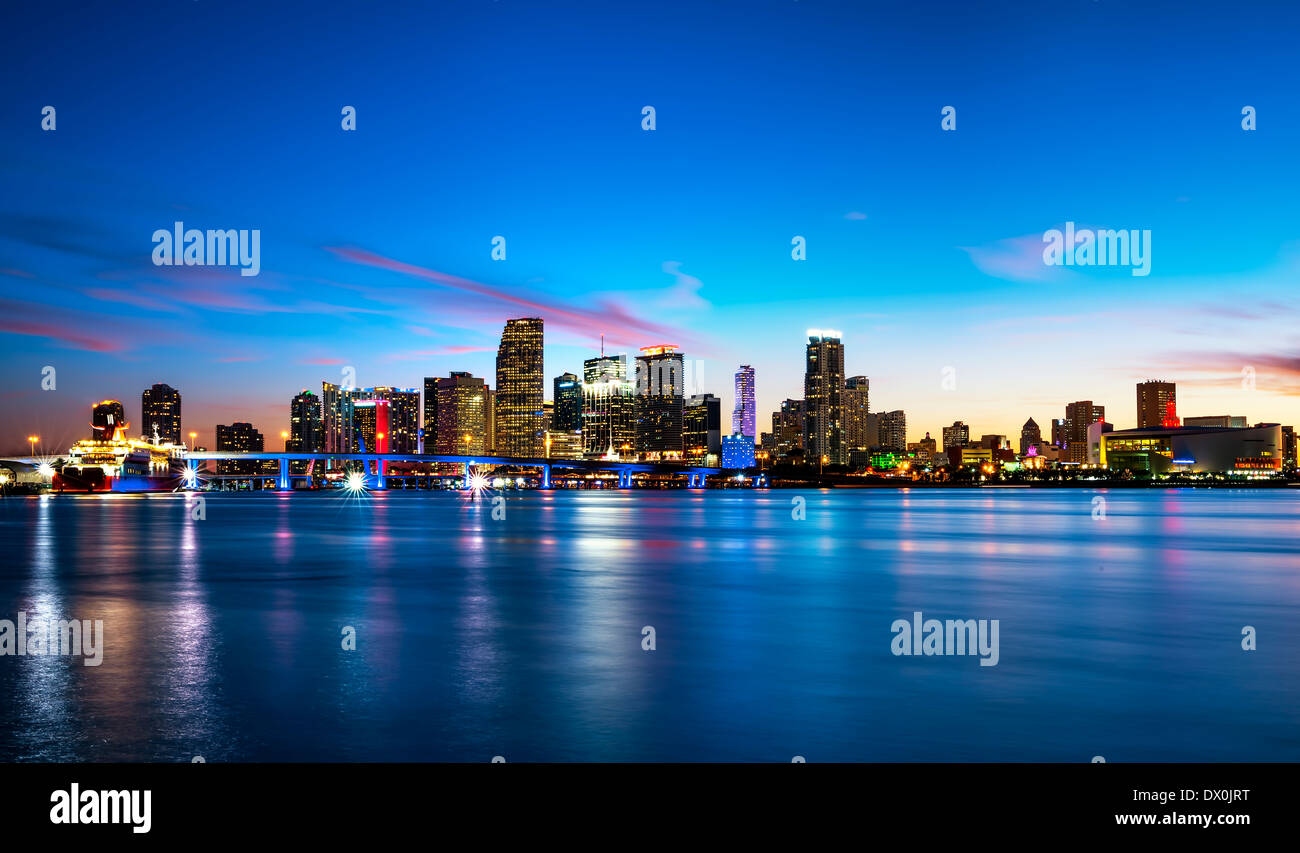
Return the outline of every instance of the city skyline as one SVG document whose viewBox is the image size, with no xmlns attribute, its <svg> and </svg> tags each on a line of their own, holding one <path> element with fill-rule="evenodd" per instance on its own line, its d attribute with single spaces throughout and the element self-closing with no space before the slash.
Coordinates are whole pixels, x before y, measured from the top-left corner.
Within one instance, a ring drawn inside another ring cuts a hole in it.
<svg viewBox="0 0 1300 853">
<path fill-rule="evenodd" d="M 32 37 L 14 45 L 15 83 L 0 94 L 4 195 L 24 202 L 0 210 L 0 351 L 7 365 L 0 436 L 11 447 L 33 432 L 68 441 L 89 403 L 107 396 L 129 401 L 158 381 L 183 390 L 189 423 L 253 422 L 272 435 L 287 427 L 283 396 L 355 369 L 357 386 L 419 387 L 422 378 L 460 371 L 491 377 L 502 318 L 529 314 L 548 324 L 544 376 L 575 370 L 605 333 L 611 349 L 628 353 L 670 339 L 703 365 L 704 387 L 734 411 L 728 379 L 740 363 L 756 368 L 758 427 L 782 400 L 801 397 L 800 330 L 830 326 L 843 330 L 848 374 L 869 376 L 877 411 L 906 410 L 911 440 L 957 418 L 1011 436 L 1029 415 L 1046 424 L 1069 400 L 1100 400 L 1126 424 L 1132 383 L 1154 376 L 1177 382 L 1186 414 L 1244 413 L 1251 421 L 1300 422 L 1300 379 L 1293 300 L 1300 179 L 1286 170 L 1300 118 L 1283 106 L 1296 81 L 1283 31 L 1258 13 L 1169 21 L 1153 10 L 1125 9 L 1125 37 L 1106 41 L 1115 11 L 1091 2 L 1044 10 L 1028 20 L 1007 11 L 957 8 L 930 29 L 925 52 L 906 48 L 918 11 L 825 6 L 765 5 L 740 15 L 668 5 L 632 25 L 625 9 L 592 22 L 583 62 L 561 63 L 519 34 L 546 25 L 546 11 L 530 10 L 463 8 L 399 33 L 363 17 L 346 33 L 290 5 L 258 12 L 277 47 L 232 64 L 219 45 L 238 36 L 238 3 L 224 11 L 190 3 L 166 16 L 132 15 L 153 53 L 121 60 L 99 30 L 65 28 L 26 9 L 16 13 Z M 1045 265 L 1041 235 L 1068 222 L 1151 231 L 1151 272 Z M 230 267 L 153 266 L 150 235 L 179 221 L 198 228 L 260 229 L 263 257 L 257 277 Z M 1076 91 L 1081 78 L 1107 93 L 1084 113 L 1045 105 L 972 57 L 1013 43 L 1034 73 L 1036 91 Z M 417 102 L 397 88 L 360 84 L 327 57 L 356 49 L 355 64 L 456 80 Z M 58 40 L 103 70 L 99 87 L 41 60 L 40 46 Z M 1174 44 L 1142 35 L 1167 29 L 1205 56 L 1198 68 L 1169 74 Z M 710 62 L 622 64 L 659 41 Z M 790 28 L 834 17 L 836 36 L 815 46 L 788 40 Z M 41 131 L 41 104 L 58 107 L 58 129 Z M 357 131 L 340 129 L 342 106 L 357 109 Z M 180 32 L 212 31 L 211 44 L 189 45 Z M 1258 130 L 1240 127 L 1245 104 L 1258 110 Z M 1067 26 L 1082 38 L 1067 46 L 1048 36 Z M 45 367 L 57 369 L 57 392 L 40 389 Z M 956 130 L 941 130 L 942 108 L 955 106 Z M 643 106 L 656 107 L 656 130 L 642 130 Z M 806 260 L 791 259 L 793 237 L 806 238 Z M 613 80 L 589 73 L 603 63 L 622 69 Z"/>
</svg>

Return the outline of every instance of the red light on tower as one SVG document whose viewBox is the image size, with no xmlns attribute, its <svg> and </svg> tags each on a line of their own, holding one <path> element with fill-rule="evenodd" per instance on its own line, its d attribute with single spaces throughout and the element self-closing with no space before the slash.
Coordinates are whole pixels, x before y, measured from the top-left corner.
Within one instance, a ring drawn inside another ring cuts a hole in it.
<svg viewBox="0 0 1300 853">
<path fill-rule="evenodd" d="M 1170 400 L 1165 404 L 1166 411 L 1162 423 L 1162 427 L 1167 428 L 1176 428 L 1180 426 L 1180 421 L 1176 414 L 1176 401 Z"/>
</svg>

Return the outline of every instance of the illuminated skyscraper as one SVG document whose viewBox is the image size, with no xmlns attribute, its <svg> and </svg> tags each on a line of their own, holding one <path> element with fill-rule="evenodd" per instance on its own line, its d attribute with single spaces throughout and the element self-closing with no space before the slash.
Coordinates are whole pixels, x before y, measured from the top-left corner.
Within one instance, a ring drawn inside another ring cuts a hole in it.
<svg viewBox="0 0 1300 853">
<path fill-rule="evenodd" d="M 682 424 L 684 395 L 684 362 L 682 354 L 672 344 L 641 348 L 635 362 L 636 422 L 637 451 L 649 458 L 680 458 L 682 451 Z"/>
<path fill-rule="evenodd" d="M 382 398 L 370 398 L 353 400 L 353 415 L 354 443 L 359 453 L 391 453 L 390 417 L 391 413 L 389 400 Z"/>
<path fill-rule="evenodd" d="M 844 418 L 845 440 L 849 451 L 869 449 L 873 444 L 868 442 L 867 429 L 867 416 L 870 412 L 869 403 L 869 380 L 865 375 L 846 378 L 843 402 L 844 406 Z"/>
<path fill-rule="evenodd" d="M 611 452 L 620 456 L 632 456 L 636 441 L 635 418 L 635 392 L 633 383 L 627 379 L 626 355 L 608 356 L 602 354 L 599 358 L 587 359 L 584 364 L 583 401 L 583 442 L 587 457 L 597 458 Z"/>
<path fill-rule="evenodd" d="M 497 380 L 496 386 L 495 453 L 500 456 L 521 457 L 541 457 L 544 453 L 542 414 L 544 396 L 543 359 L 543 320 L 539 318 L 508 319 L 501 338 L 496 362 Z"/>
<path fill-rule="evenodd" d="M 732 433 L 746 436 L 753 440 L 756 436 L 755 372 L 753 366 L 741 365 L 735 376 L 734 404 L 732 418 Z"/>
<path fill-rule="evenodd" d="M 155 384 L 150 388 L 145 390 L 142 395 L 141 435 L 147 440 L 152 440 L 156 431 L 160 440 L 174 444 L 182 444 L 181 396 L 177 390 L 165 384 Z"/>
<path fill-rule="evenodd" d="M 489 397 L 486 381 L 467 372 L 452 372 L 449 376 L 435 380 L 435 438 L 430 435 L 429 427 L 426 425 L 426 446 L 433 446 L 439 455 L 485 455 L 489 452 L 488 431 Z"/>
<path fill-rule="evenodd" d="M 951 426 L 942 428 L 942 448 L 945 452 L 950 448 L 964 448 L 970 441 L 970 435 L 969 426 L 961 421 L 955 421 Z"/>
<path fill-rule="evenodd" d="M 906 438 L 906 419 L 905 412 L 901 410 L 880 413 L 879 424 L 879 444 L 881 448 L 901 453 L 905 452 L 907 443 Z"/>
<path fill-rule="evenodd" d="M 787 399 L 782 402 L 780 410 L 772 413 L 772 431 L 774 442 L 773 454 L 778 457 L 786 456 L 793 450 L 803 448 L 804 430 L 804 401 L 794 399 Z"/>
<path fill-rule="evenodd" d="M 354 443 L 353 412 L 352 402 L 354 389 L 345 388 L 328 382 L 322 382 L 321 404 L 322 408 L 323 448 L 327 454 L 342 454 L 355 452 Z"/>
<path fill-rule="evenodd" d="M 582 426 L 582 381 L 577 375 L 567 372 L 553 379 L 553 414 L 551 429 L 558 432 L 580 430 Z"/>
<path fill-rule="evenodd" d="M 1028 453 L 1028 447 L 1032 444 L 1041 444 L 1042 440 L 1041 429 L 1031 417 L 1022 427 L 1019 448 L 1019 454 L 1023 456 Z"/>
<path fill-rule="evenodd" d="M 806 351 L 804 448 L 810 462 L 825 456 L 827 464 L 847 464 L 847 448 L 844 441 L 842 396 L 844 387 L 844 352 L 839 331 L 810 329 L 807 333 L 808 341 Z"/>
<path fill-rule="evenodd" d="M 713 394 L 692 395 L 685 400 L 683 418 L 683 442 L 684 458 L 692 463 L 717 465 L 720 459 L 721 447 L 721 400 Z"/>
<path fill-rule="evenodd" d="M 323 450 L 323 432 L 321 399 L 310 391 L 305 389 L 292 398 L 290 416 L 290 435 L 286 442 L 286 450 L 292 452 L 314 452 Z"/>
<path fill-rule="evenodd" d="M 354 408 L 359 400 L 385 400 L 388 404 L 388 423 L 385 431 L 387 452 L 409 454 L 418 453 L 420 410 L 420 392 L 416 389 L 402 389 L 386 386 L 379 386 L 374 388 L 357 389 L 351 393 Z"/>
<path fill-rule="evenodd" d="M 215 428 L 216 451 L 264 452 L 264 436 L 249 423 L 236 422 L 229 425 L 218 424 Z M 255 460 L 217 460 L 217 474 L 255 474 L 261 466 Z"/>
<path fill-rule="evenodd" d="M 1105 419 L 1105 411 L 1103 406 L 1094 406 L 1092 401 L 1078 401 L 1067 405 L 1064 427 L 1064 432 L 1066 451 L 1065 457 L 1067 461 L 1078 464 L 1086 464 L 1088 460 L 1088 428 L 1091 424 Z"/>
<path fill-rule="evenodd" d="M 1156 380 L 1151 380 L 1136 384 L 1136 394 L 1137 428 L 1164 427 L 1175 427 L 1179 425 L 1176 409 L 1176 389 L 1174 383 Z"/>
</svg>

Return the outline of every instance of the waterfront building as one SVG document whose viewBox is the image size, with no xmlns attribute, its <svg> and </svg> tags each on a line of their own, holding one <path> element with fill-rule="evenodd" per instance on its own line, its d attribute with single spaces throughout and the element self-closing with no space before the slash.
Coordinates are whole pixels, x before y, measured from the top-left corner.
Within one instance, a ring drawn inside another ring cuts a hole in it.
<svg viewBox="0 0 1300 853">
<path fill-rule="evenodd" d="M 442 455 L 489 455 L 489 441 L 488 416 L 490 411 L 488 389 L 485 380 L 459 371 L 434 380 L 434 420 L 432 452 Z M 426 445 L 430 439 L 430 430 L 426 425 Z"/>
<path fill-rule="evenodd" d="M 353 422 L 354 434 L 353 443 L 358 453 L 389 453 L 391 444 L 391 417 L 390 400 L 381 397 L 353 399 Z"/>
<path fill-rule="evenodd" d="M 1136 384 L 1136 396 L 1137 428 L 1142 429 L 1154 427 L 1175 427 L 1179 425 L 1176 409 L 1176 392 L 1175 383 L 1156 380 L 1150 380 Z"/>
<path fill-rule="evenodd" d="M 508 319 L 501 338 L 496 363 L 495 438 L 495 453 L 500 456 L 537 458 L 543 455 L 542 405 L 544 396 L 543 359 L 543 320 L 539 318 Z"/>
<path fill-rule="evenodd" d="M 868 443 L 867 417 L 870 412 L 869 403 L 869 379 L 865 376 L 855 376 L 846 378 L 843 396 L 845 442 L 851 454 L 855 450 L 868 449 L 873 446 L 878 438 Z"/>
<path fill-rule="evenodd" d="M 584 455 L 583 434 L 581 429 L 577 430 L 548 430 L 546 434 L 546 441 L 545 452 L 546 458 L 555 459 L 582 459 Z"/>
<path fill-rule="evenodd" d="M 304 389 L 292 398 L 290 406 L 290 426 L 289 435 L 285 443 L 285 450 L 289 452 L 315 452 L 323 450 L 323 431 L 321 399 L 309 390 Z M 293 460 L 290 464 L 293 473 L 305 473 L 307 469 L 307 461 Z"/>
<path fill-rule="evenodd" d="M 828 464 L 845 464 L 848 460 L 843 428 L 844 351 L 840 332 L 833 330 L 808 329 L 805 359 L 805 391 L 804 448 L 808 459 L 813 462 L 824 456 Z"/>
<path fill-rule="evenodd" d="M 753 437 L 737 434 L 722 437 L 721 467 L 725 469 L 745 469 L 755 467 L 756 461 Z"/>
<path fill-rule="evenodd" d="M 1031 445 L 1038 445 L 1042 443 L 1042 436 L 1040 428 L 1032 418 L 1029 418 L 1022 427 L 1020 438 L 1019 449 L 1020 455 L 1026 455 Z"/>
<path fill-rule="evenodd" d="M 885 450 L 894 451 L 899 454 L 906 451 L 906 419 L 905 412 L 901 410 L 879 413 L 879 448 Z"/>
<path fill-rule="evenodd" d="M 719 465 L 721 454 L 721 399 L 712 394 L 692 395 L 685 400 L 683 416 L 683 444 L 684 458 L 692 463 L 710 466 Z"/>
<path fill-rule="evenodd" d="M 321 407 L 324 451 L 329 455 L 355 452 L 353 441 L 354 437 L 352 395 L 353 389 L 322 381 Z"/>
<path fill-rule="evenodd" d="M 154 384 L 142 393 L 141 426 L 141 434 L 146 441 L 152 441 L 155 435 L 163 442 L 179 445 L 183 444 L 181 412 L 181 395 L 177 390 L 166 384 Z"/>
<path fill-rule="evenodd" d="M 782 402 L 780 410 L 772 413 L 772 430 L 775 441 L 774 455 L 778 457 L 787 456 L 795 449 L 803 450 L 805 408 L 803 400 L 787 399 Z"/>
<path fill-rule="evenodd" d="M 582 380 L 574 373 L 566 372 L 553 379 L 553 411 L 551 429 L 555 431 L 580 431 L 582 427 Z"/>
<path fill-rule="evenodd" d="M 1105 419 L 1105 406 L 1095 406 L 1092 401 L 1085 400 L 1067 404 L 1064 430 L 1066 454 L 1066 461 L 1078 465 L 1086 464 L 1088 460 L 1088 428 L 1091 424 Z"/>
<path fill-rule="evenodd" d="M 235 422 L 229 425 L 216 425 L 215 429 L 216 451 L 265 452 L 264 436 L 249 423 L 243 422 Z M 240 474 L 251 475 L 256 473 L 264 467 L 253 460 L 217 460 L 217 474 Z"/>
<path fill-rule="evenodd" d="M 680 459 L 683 447 L 684 370 L 683 356 L 672 344 L 641 348 L 635 362 L 635 414 L 636 448 L 644 459 Z"/>
<path fill-rule="evenodd" d="M 627 374 L 626 355 L 608 356 L 602 353 L 601 357 L 584 360 L 583 403 L 583 431 L 584 453 L 588 458 L 598 458 L 608 455 L 631 457 L 635 449 L 636 436 L 635 421 L 635 389 Z"/>
<path fill-rule="evenodd" d="M 964 448 L 969 442 L 970 431 L 968 425 L 961 421 L 955 421 L 951 426 L 942 428 L 942 443 L 945 453 L 950 448 Z"/>
<path fill-rule="evenodd" d="M 387 402 L 387 427 L 384 431 L 388 450 L 383 452 L 414 454 L 419 450 L 420 392 L 416 389 L 401 389 L 388 386 L 379 386 L 371 388 L 358 389 L 350 393 L 354 407 L 361 401 L 383 400 Z"/>
<path fill-rule="evenodd" d="M 1182 426 L 1110 431 L 1099 436 L 1100 464 L 1109 469 L 1160 474 L 1175 471 L 1223 473 L 1245 477 L 1270 476 L 1282 470 L 1284 459 L 1283 431 L 1279 424 L 1259 424 L 1254 427 L 1240 428 Z"/>
<path fill-rule="evenodd" d="M 741 364 L 734 378 L 734 403 L 732 417 L 732 433 L 748 436 L 753 439 L 756 435 L 755 372 L 753 366 Z"/>
</svg>

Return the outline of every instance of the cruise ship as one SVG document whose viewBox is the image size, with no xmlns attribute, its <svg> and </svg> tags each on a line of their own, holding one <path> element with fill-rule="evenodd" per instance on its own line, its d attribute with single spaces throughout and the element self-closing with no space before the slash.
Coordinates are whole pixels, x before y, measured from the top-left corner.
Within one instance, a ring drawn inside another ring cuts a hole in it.
<svg viewBox="0 0 1300 853">
<path fill-rule="evenodd" d="M 92 438 L 75 442 L 66 456 L 67 461 L 53 477 L 52 489 L 57 493 L 70 492 L 127 492 L 174 491 L 180 484 L 179 462 L 185 450 L 184 446 L 161 441 L 155 433 L 153 441 L 128 438 L 126 432 L 129 426 L 124 417 L 122 403 L 107 399 L 92 408 Z"/>
</svg>

